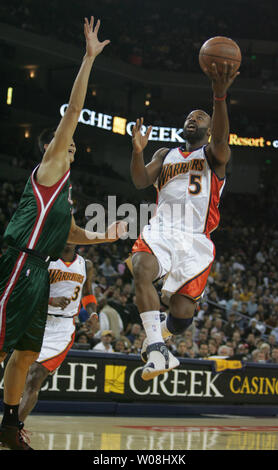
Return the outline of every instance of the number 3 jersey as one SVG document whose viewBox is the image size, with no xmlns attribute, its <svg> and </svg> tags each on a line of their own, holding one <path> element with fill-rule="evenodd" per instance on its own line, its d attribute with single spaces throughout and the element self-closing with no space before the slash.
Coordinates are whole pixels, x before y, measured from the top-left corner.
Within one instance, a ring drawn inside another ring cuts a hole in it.
<svg viewBox="0 0 278 470">
<path fill-rule="evenodd" d="M 50 291 L 50 297 L 65 297 L 71 300 L 70 302 L 63 310 L 59 307 L 54 307 L 48 304 L 48 313 L 53 315 L 58 315 L 66 317 L 72 317 L 78 313 L 80 304 L 83 286 L 86 279 L 86 266 L 84 258 L 77 254 L 72 263 L 67 263 L 60 259 L 50 263 L 49 267 Z"/>
<path fill-rule="evenodd" d="M 221 195 L 225 182 L 225 178 L 219 178 L 212 169 L 205 153 L 205 146 L 190 152 L 183 151 L 183 148 L 175 148 L 169 151 L 165 158 L 161 172 L 155 184 L 158 192 L 157 206 L 155 214 L 150 223 L 152 228 L 159 231 L 163 230 L 165 236 L 170 227 L 179 232 L 202 233 L 207 235 L 217 228 L 220 218 L 218 207 Z"/>
</svg>

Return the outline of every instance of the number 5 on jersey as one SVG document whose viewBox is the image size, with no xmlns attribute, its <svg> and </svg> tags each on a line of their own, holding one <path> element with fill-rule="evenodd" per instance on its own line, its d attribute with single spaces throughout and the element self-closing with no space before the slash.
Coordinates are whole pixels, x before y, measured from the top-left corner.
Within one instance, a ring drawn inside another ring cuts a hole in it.
<svg viewBox="0 0 278 470">
<path fill-rule="evenodd" d="M 202 177 L 202 175 L 190 174 L 189 181 L 189 186 L 188 190 L 190 194 L 195 195 L 196 195 L 200 193 L 202 189 L 201 183 Z M 193 186 L 193 188 L 190 187 Z"/>
</svg>

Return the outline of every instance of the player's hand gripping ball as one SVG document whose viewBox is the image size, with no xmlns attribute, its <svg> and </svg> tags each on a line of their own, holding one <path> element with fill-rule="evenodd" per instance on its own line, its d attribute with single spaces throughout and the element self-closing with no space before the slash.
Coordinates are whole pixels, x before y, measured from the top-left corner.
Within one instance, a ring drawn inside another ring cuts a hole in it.
<svg viewBox="0 0 278 470">
<path fill-rule="evenodd" d="M 213 63 L 215 63 L 220 74 L 223 73 L 223 69 L 225 63 L 234 65 L 233 72 L 236 72 L 239 68 L 241 64 L 242 58 L 241 51 L 238 45 L 235 41 L 230 38 L 219 36 L 208 39 L 202 46 L 199 52 L 199 63 L 202 70 L 206 73 L 206 69 L 207 70 L 211 71 L 211 67 Z"/>
</svg>

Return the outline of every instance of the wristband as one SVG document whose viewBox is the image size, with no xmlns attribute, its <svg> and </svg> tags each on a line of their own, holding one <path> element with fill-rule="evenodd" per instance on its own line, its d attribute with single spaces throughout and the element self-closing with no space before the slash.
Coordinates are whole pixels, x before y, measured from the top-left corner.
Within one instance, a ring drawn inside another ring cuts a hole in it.
<svg viewBox="0 0 278 470">
<path fill-rule="evenodd" d="M 214 100 L 217 101 L 224 101 L 226 99 L 227 95 L 226 93 L 223 97 L 216 97 L 214 94 Z"/>
<path fill-rule="evenodd" d="M 97 305 L 97 301 L 95 296 L 93 295 L 87 295 L 82 298 L 82 304 L 85 309 L 88 304 L 93 303 Z"/>
</svg>

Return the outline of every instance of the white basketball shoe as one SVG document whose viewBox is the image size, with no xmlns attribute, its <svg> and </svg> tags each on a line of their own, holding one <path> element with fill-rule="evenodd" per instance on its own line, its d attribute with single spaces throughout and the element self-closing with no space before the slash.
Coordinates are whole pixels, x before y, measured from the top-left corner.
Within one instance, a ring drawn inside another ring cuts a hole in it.
<svg viewBox="0 0 278 470">
<path fill-rule="evenodd" d="M 142 369 L 142 373 L 141 375 L 142 379 L 146 381 L 151 380 L 157 376 L 173 369 L 178 366 L 179 366 L 180 362 L 168 349 L 164 343 L 160 342 L 161 343 L 154 343 L 146 347 L 146 354 L 148 358 L 148 362 L 146 364 Z"/>
</svg>

